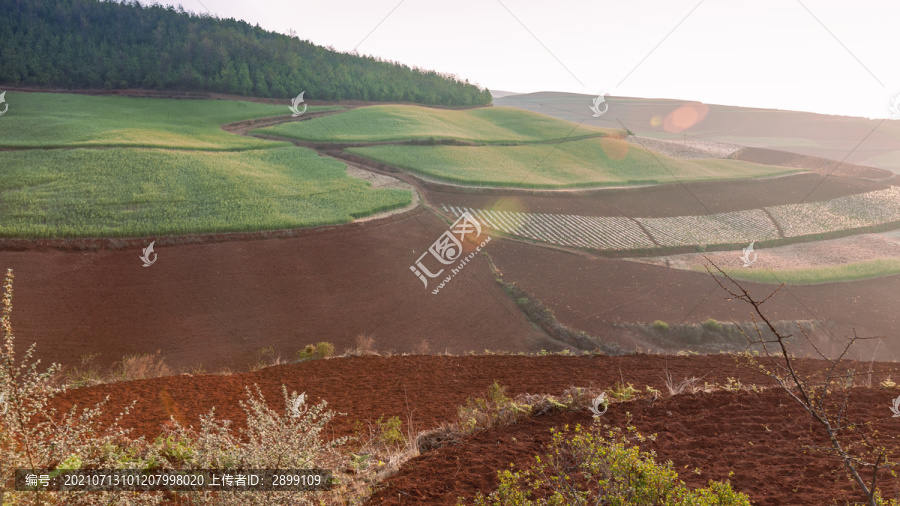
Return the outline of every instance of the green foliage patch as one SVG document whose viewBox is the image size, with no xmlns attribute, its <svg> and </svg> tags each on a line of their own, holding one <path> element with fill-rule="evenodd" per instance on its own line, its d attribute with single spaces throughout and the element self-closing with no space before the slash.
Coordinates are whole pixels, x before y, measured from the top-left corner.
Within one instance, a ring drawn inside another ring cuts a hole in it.
<svg viewBox="0 0 900 506">
<path fill-rule="evenodd" d="M 517 505 L 521 506 L 591 504 L 605 504 L 623 506 L 666 505 L 671 506 L 750 506 L 749 498 L 745 494 L 734 491 L 728 482 L 710 481 L 708 486 L 691 490 L 679 478 L 671 463 L 657 464 L 654 452 L 641 450 L 639 444 L 647 439 L 629 427 L 625 433 L 619 429 L 611 429 L 604 434 L 599 424 L 586 429 L 578 425 L 572 430 L 554 431 L 546 455 L 536 457 L 535 462 L 530 468 L 522 471 L 505 470 L 498 473 L 500 483 L 497 490 L 486 496 L 479 493 L 473 503 L 479 506 Z"/>
<path fill-rule="evenodd" d="M 793 269 L 767 269 L 755 268 L 751 269 L 733 268 L 723 269 L 728 275 L 737 280 L 762 283 L 800 285 L 850 281 L 900 274 L 900 259 L 892 258 L 883 258 L 849 263 L 833 266 L 812 267 Z M 694 270 L 704 270 L 701 266 Z"/>
<path fill-rule="evenodd" d="M 71 150 L 33 150 L 0 152 L 0 237 L 112 237 L 286 229 L 345 223 L 359 217 L 408 205 L 412 198 L 409 191 L 394 189 L 372 189 L 368 182 L 346 176 L 346 165 L 306 149 L 292 147 L 248 152 L 202 152 L 141 149 Z"/>
<path fill-rule="evenodd" d="M 783 167 L 768 166 L 736 160 L 720 159 L 683 160 L 648 151 L 625 141 L 611 138 L 591 138 L 569 142 L 512 146 L 429 146 L 391 145 L 349 148 L 350 153 L 402 168 L 437 180 L 467 185 L 538 188 L 564 188 L 665 183 L 670 182 L 754 178 L 795 172 Z"/>
<path fill-rule="evenodd" d="M 416 68 L 367 56 L 345 53 L 313 44 L 296 36 L 271 32 L 243 21 L 184 11 L 183 7 L 146 2 L 112 2 L 76 0 L 0 0 L 0 46 L 5 51 L 0 63 L 0 84 L 77 89 L 140 89 L 204 91 L 263 97 L 291 98 L 305 89 L 309 100 L 352 100 L 397 101 L 458 106 L 490 104 L 491 92 L 450 75 Z"/>
<path fill-rule="evenodd" d="M 325 116 L 306 121 L 288 123 L 260 129 L 252 132 L 299 140 L 322 142 L 374 142 L 447 139 L 484 143 L 509 142 L 530 142 L 578 138 L 608 134 L 615 130 L 583 126 L 531 112 L 505 107 L 482 108 L 467 110 L 451 110 L 402 105 L 381 105 L 354 109 L 341 114 Z"/>
<path fill-rule="evenodd" d="M 138 147 L 222 151 L 279 147 L 285 144 L 237 135 L 222 130 L 221 125 L 244 120 L 290 114 L 287 102 L 282 106 L 227 100 L 189 100 L 47 93 L 27 93 L 7 92 L 5 97 L 10 109 L 0 120 L 0 147 L 13 148 L 104 147 Z M 308 111 L 334 109 L 334 107 L 310 107 Z"/>
</svg>

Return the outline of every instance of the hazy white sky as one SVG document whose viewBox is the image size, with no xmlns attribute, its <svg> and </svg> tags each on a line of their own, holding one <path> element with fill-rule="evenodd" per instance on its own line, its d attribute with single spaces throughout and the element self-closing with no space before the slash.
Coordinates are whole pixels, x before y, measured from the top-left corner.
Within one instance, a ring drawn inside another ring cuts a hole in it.
<svg viewBox="0 0 900 506">
<path fill-rule="evenodd" d="M 183 0 L 166 2 L 197 12 L 209 11 L 221 17 L 233 17 L 282 33 L 294 28 L 300 38 L 343 51 L 354 50 L 415 66 L 452 73 L 491 89 L 521 92 L 556 91 L 596 94 L 605 90 L 613 95 L 658 98 L 694 99 L 710 103 L 872 117 L 888 117 L 891 100 L 900 92 L 900 2 L 892 0 L 846 2 L 834 0 L 636 0 L 615 2 L 572 0 L 461 0 L 439 2 L 431 0 L 337 0 L 300 2 L 285 0 Z"/>
</svg>

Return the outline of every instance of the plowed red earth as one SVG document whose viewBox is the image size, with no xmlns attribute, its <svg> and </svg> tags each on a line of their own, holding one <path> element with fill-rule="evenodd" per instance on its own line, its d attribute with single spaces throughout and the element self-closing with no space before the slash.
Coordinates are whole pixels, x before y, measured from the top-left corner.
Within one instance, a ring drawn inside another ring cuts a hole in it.
<svg viewBox="0 0 900 506">
<path fill-rule="evenodd" d="M 376 350 L 410 352 L 426 341 L 431 352 L 463 353 L 470 350 L 536 351 L 550 346 L 494 281 L 485 257 L 477 255 L 436 296 L 412 272 L 409 267 L 447 228 L 447 223 L 420 209 L 394 219 L 369 223 L 364 227 L 340 227 L 284 238 L 197 244 L 157 244 L 157 261 L 146 269 L 140 260 L 141 246 L 93 251 L 63 251 L 41 248 L 0 252 L 0 267 L 15 269 L 15 289 L 13 325 L 20 343 L 37 345 L 38 358 L 71 366 L 83 355 L 100 354 L 97 363 L 106 367 L 126 355 L 157 352 L 175 369 L 203 367 L 209 372 L 226 368 L 246 370 L 260 348 L 271 347 L 287 360 L 306 344 L 329 341 L 341 352 L 354 346 L 359 333 L 373 336 Z"/>
<path fill-rule="evenodd" d="M 623 260 L 601 258 L 507 240 L 494 240 L 489 254 L 505 280 L 514 282 L 550 307 L 561 323 L 614 342 L 622 337 L 622 330 L 612 327 L 614 323 L 652 322 L 658 319 L 669 323 L 698 323 L 710 318 L 722 321 L 751 321 L 751 307 L 745 303 L 726 299 L 727 295 L 707 273 L 691 272 Z M 768 318 L 775 320 L 815 320 L 823 331 L 815 344 L 827 354 L 834 354 L 844 346 L 843 337 L 855 331 L 861 336 L 884 336 L 884 339 L 862 343 L 855 349 L 870 359 L 877 346 L 880 358 L 896 361 L 900 356 L 900 315 L 896 310 L 896 295 L 900 289 L 900 275 L 881 278 L 850 282 L 800 286 L 787 286 L 762 306 Z M 757 300 L 762 300 L 779 286 L 753 283 L 742 283 Z M 735 252 L 735 268 L 738 264 L 739 252 Z M 623 345 L 635 346 L 633 342 L 622 341 Z"/>
<path fill-rule="evenodd" d="M 171 415 L 183 423 L 196 424 L 199 416 L 215 406 L 218 419 L 231 419 L 240 428 L 245 420 L 237 402 L 244 397 L 244 386 L 258 385 L 272 408 L 284 410 L 280 386 L 309 393 L 311 403 L 325 398 L 333 410 L 345 413 L 330 424 L 328 433 L 335 436 L 350 434 L 353 421 L 397 416 L 421 431 L 454 419 L 457 407 L 469 396 L 479 396 L 495 380 L 508 387 L 509 394 L 532 393 L 560 394 L 569 386 L 591 386 L 605 390 L 621 379 L 642 389 L 648 385 L 665 391 L 663 377 L 667 370 L 677 382 L 686 377 L 703 377 L 702 381 L 723 383 L 730 376 L 746 384 L 769 385 L 769 380 L 734 357 L 725 355 L 687 357 L 648 355 L 620 357 L 434 356 L 355 357 L 312 361 L 232 375 L 178 376 L 98 386 L 68 392 L 55 401 L 56 407 L 87 406 L 111 397 L 103 412 L 113 414 L 137 399 L 135 409 L 122 424 L 149 438 L 160 433 Z M 705 485 L 706 480 L 730 478 L 735 487 L 763 505 L 817 505 L 856 498 L 834 460 L 803 447 L 819 440 L 813 438 L 814 427 L 807 416 L 782 392 L 684 395 L 653 402 L 639 401 L 613 406 L 604 420 L 611 425 L 624 426 L 627 411 L 634 417 L 632 423 L 643 432 L 660 434 L 653 446 L 663 461 L 671 459 L 689 486 Z M 373 497 L 371 504 L 453 504 L 458 496 L 472 496 L 476 491 L 489 492 L 496 486 L 495 472 L 513 463 L 525 467 L 548 439 L 550 427 L 591 422 L 588 412 L 541 416 L 506 428 L 484 432 L 455 445 L 432 451 L 412 460 Z M 891 418 L 889 409 L 894 393 L 877 389 L 860 389 L 854 396 L 851 413 L 860 421 L 872 421 L 893 450 L 900 450 L 900 430 L 900 421 Z M 873 384 L 897 373 L 897 364 L 874 363 Z M 823 362 L 806 361 L 803 370 L 818 370 Z M 885 483 L 885 492 L 898 493 L 897 483 Z M 869 364 L 855 364 L 858 370 L 868 370 Z"/>
<path fill-rule="evenodd" d="M 840 462 L 808 448 L 828 446 L 827 438 L 820 435 L 806 412 L 783 392 L 774 390 L 761 393 L 737 393 L 687 394 L 653 402 L 645 400 L 614 406 L 601 421 L 612 427 L 624 427 L 631 414 L 631 424 L 645 435 L 657 434 L 657 439 L 643 448 L 656 451 L 658 461 L 671 461 L 682 480 L 691 488 L 706 486 L 709 480 L 729 481 L 735 490 L 746 493 L 754 504 L 768 506 L 847 504 L 865 500 L 840 468 Z M 411 460 L 370 499 L 369 504 L 456 504 L 459 497 L 473 497 L 478 491 L 486 494 L 496 489 L 499 483 L 495 473 L 512 465 L 521 470 L 534 463 L 534 456 L 547 453 L 543 446 L 550 442 L 550 429 L 593 424 L 591 413 L 583 411 L 534 418 L 508 427 L 486 431 L 458 445 L 441 448 Z M 875 390 L 859 390 L 851 408 L 854 416 L 871 421 L 895 452 L 900 449 L 900 422 L 889 416 L 891 393 Z M 884 473 L 880 489 L 886 498 L 900 495 L 900 482 Z"/>
<path fill-rule="evenodd" d="M 827 200 L 849 195 L 887 188 L 886 183 L 808 173 L 781 177 L 743 181 L 724 181 L 658 185 L 638 188 L 608 189 L 596 191 L 548 192 L 454 189 L 447 186 L 433 187 L 425 184 L 427 199 L 437 205 L 448 204 L 476 208 L 495 208 L 499 203 L 501 209 L 525 212 L 605 216 L 661 217 L 731 212 L 778 205 Z"/>
</svg>

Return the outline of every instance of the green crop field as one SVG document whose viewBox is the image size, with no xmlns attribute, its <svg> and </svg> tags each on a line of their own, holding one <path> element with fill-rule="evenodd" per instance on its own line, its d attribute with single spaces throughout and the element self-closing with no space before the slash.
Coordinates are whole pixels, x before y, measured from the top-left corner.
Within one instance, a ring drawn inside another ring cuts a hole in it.
<svg viewBox="0 0 900 506">
<path fill-rule="evenodd" d="M 504 107 L 482 108 L 458 111 L 402 105 L 380 105 L 354 109 L 341 114 L 331 115 L 306 121 L 289 123 L 256 130 L 252 133 L 270 135 L 290 139 L 321 142 L 380 142 L 409 140 L 448 139 L 486 143 L 509 142 L 530 142 L 578 138 L 608 134 L 616 130 L 582 126 L 540 114 Z"/>
<path fill-rule="evenodd" d="M 56 237 L 112 237 L 296 228 L 349 222 L 358 217 L 407 205 L 412 201 L 410 191 L 389 189 L 371 189 L 367 182 L 346 176 L 345 164 L 303 148 L 287 147 L 239 152 L 203 152 L 129 148 L 8 151 L 0 153 L 0 236 L 41 238 Z"/>
<path fill-rule="evenodd" d="M 773 270 L 761 269 L 723 269 L 727 274 L 735 279 L 752 282 L 778 284 L 801 285 L 859 280 L 900 274 L 900 259 L 886 258 L 849 263 L 837 266 L 830 266 L 793 269 L 777 269 Z M 700 267 L 695 270 L 706 272 L 704 268 Z"/>
<path fill-rule="evenodd" d="M 613 138 L 592 138 L 582 140 L 550 144 L 507 146 L 426 146 L 392 145 L 350 148 L 348 152 L 424 175 L 433 179 L 467 185 L 537 188 L 567 188 L 616 185 L 665 183 L 669 182 L 752 178 L 792 173 L 795 169 L 761 165 L 743 161 L 723 159 L 684 160 L 651 153 L 641 147 Z"/>
<path fill-rule="evenodd" d="M 223 151 L 277 147 L 283 144 L 231 134 L 222 130 L 221 125 L 242 120 L 290 114 L 287 101 L 281 106 L 239 101 L 142 98 L 110 96 L 89 96 L 73 94 L 8 92 L 5 97 L 10 109 L 0 120 L 0 148 L 107 147 L 150 147 Z M 309 107 L 309 111 L 335 109 L 331 107 Z"/>
</svg>

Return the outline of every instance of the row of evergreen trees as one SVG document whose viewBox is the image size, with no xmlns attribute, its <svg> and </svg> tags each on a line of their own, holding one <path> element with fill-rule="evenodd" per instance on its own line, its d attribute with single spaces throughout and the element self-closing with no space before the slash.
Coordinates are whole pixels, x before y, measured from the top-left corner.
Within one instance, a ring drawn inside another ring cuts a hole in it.
<svg viewBox="0 0 900 506">
<path fill-rule="evenodd" d="M 398 101 L 451 106 L 485 105 L 491 102 L 490 92 L 451 76 L 369 57 L 337 52 L 297 38 L 266 31 L 245 22 L 186 12 L 182 9 L 157 5 L 143 6 L 135 0 L 125 3 L 91 0 L 0 0 L 0 85 L 55 87 L 74 89 L 118 89 L 133 88 L 217 92 L 248 96 L 288 98 L 305 89 L 307 99 L 322 100 Z"/>
</svg>

